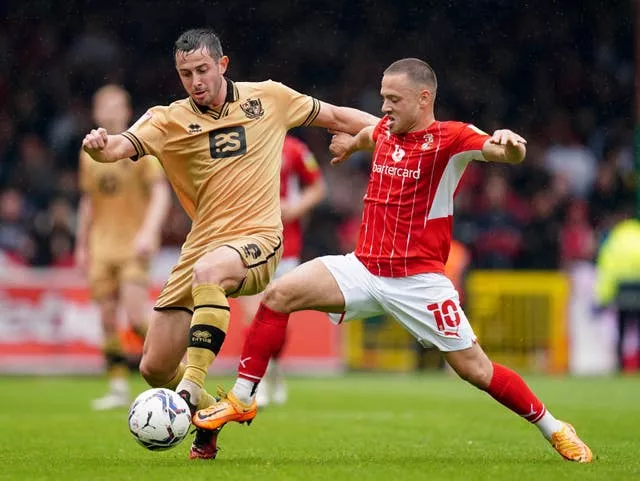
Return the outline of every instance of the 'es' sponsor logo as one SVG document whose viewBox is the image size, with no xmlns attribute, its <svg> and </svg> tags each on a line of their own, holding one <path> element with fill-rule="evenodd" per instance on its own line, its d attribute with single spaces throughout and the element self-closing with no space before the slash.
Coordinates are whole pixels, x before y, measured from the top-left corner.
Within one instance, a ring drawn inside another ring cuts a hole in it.
<svg viewBox="0 0 640 481">
<path fill-rule="evenodd" d="M 244 127 L 240 126 L 226 127 L 209 132 L 210 156 L 215 159 L 233 157 L 245 154 L 247 150 L 246 136 Z"/>
</svg>

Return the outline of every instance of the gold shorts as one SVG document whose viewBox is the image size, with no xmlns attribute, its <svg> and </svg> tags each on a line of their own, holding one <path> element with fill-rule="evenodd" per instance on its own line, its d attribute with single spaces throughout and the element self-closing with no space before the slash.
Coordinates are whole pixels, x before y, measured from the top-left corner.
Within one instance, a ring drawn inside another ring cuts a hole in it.
<svg viewBox="0 0 640 481">
<path fill-rule="evenodd" d="M 120 286 L 126 282 L 148 285 L 150 281 L 149 270 L 149 261 L 133 258 L 123 260 L 108 260 L 96 259 L 91 261 L 89 269 L 89 280 L 92 297 L 96 300 L 118 296 Z"/>
<path fill-rule="evenodd" d="M 282 254 L 282 241 L 280 237 L 274 234 L 263 234 L 244 237 L 218 243 L 214 243 L 198 249 L 190 248 L 183 249 L 177 264 L 173 268 L 171 273 L 156 302 L 154 310 L 177 309 L 192 312 L 194 304 L 192 294 L 193 268 L 197 260 L 207 253 L 223 246 L 230 247 L 238 253 L 248 270 L 245 278 L 237 290 L 227 293 L 227 297 L 234 297 L 252 295 L 262 292 L 273 277 L 278 263 Z"/>
</svg>

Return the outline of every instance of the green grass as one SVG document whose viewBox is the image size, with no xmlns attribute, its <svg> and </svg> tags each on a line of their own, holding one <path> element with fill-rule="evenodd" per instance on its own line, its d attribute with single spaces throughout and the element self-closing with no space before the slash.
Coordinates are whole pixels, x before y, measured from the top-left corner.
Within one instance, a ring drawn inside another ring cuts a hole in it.
<svg viewBox="0 0 640 481">
<path fill-rule="evenodd" d="M 0 480 L 134 480 L 138 481 L 251 480 L 463 480 L 640 480 L 640 410 L 640 384 L 637 377 L 593 378 L 526 378 L 556 416 L 571 421 L 598 457 L 592 465 L 579 465 L 561 460 L 536 429 L 495 403 L 490 397 L 447 375 L 359 375 L 336 378 L 290 379 L 290 401 L 286 406 L 263 410 L 251 427 L 230 424 L 220 435 L 221 451 L 214 462 L 187 460 L 190 438 L 172 451 L 150 453 L 137 445 L 127 430 L 125 411 L 95 413 L 88 409 L 90 399 L 102 394 L 104 380 L 93 378 L 0 378 L 0 461 Z M 135 380 L 135 391 L 146 389 L 142 381 Z"/>
</svg>

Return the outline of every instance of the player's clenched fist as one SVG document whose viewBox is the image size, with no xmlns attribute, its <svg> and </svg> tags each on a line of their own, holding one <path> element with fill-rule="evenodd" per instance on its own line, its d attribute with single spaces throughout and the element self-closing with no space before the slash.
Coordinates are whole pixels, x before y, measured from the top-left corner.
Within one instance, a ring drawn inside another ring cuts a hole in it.
<svg viewBox="0 0 640 481">
<path fill-rule="evenodd" d="M 82 145 L 85 151 L 90 154 L 93 152 L 102 150 L 106 147 L 108 140 L 108 135 L 106 129 L 102 128 L 97 128 L 99 129 L 94 129 L 88 134 L 84 137 Z"/>
<path fill-rule="evenodd" d="M 337 164 L 347 159 L 354 150 L 355 140 L 353 136 L 345 133 L 329 131 L 333 133 L 329 149 L 333 157 L 331 160 L 331 164 Z"/>
</svg>

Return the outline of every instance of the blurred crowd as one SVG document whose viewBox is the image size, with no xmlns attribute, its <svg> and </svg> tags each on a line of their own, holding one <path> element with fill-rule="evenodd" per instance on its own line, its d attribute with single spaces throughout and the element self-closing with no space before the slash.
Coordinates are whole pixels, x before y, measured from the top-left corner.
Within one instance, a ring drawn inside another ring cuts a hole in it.
<svg viewBox="0 0 640 481">
<path fill-rule="evenodd" d="M 528 139 L 528 157 L 518 167 L 471 164 L 456 201 L 455 237 L 470 249 L 474 267 L 556 269 L 578 260 L 592 260 L 601 240 L 615 220 L 635 207 L 633 30 L 629 0 L 566 2 L 543 0 L 529 4 L 496 0 L 433 2 L 396 1 L 254 2 L 134 2 L 118 3 L 72 0 L 65 2 L 31 1 L 0 3 L 0 260 L 31 265 L 72 266 L 76 208 L 78 199 L 77 166 L 81 137 L 93 126 L 90 114 L 91 93 L 108 81 L 122 84 L 131 92 L 137 116 L 149 106 L 168 103 L 183 96 L 172 58 L 173 41 L 183 29 L 205 25 L 218 30 L 231 64 L 228 76 L 240 80 L 275 79 L 326 101 L 357 107 L 379 115 L 379 80 L 386 65 L 408 55 L 429 61 L 439 76 L 436 118 L 470 121 L 489 133 L 498 128 L 512 128 Z M 370 159 L 360 154 L 344 166 L 328 168 L 328 135 L 318 129 L 300 129 L 293 132 L 309 144 L 323 166 L 329 187 L 329 199 L 307 220 L 305 257 L 347 251 L 354 247 Z M 177 203 L 163 232 L 165 245 L 179 245 L 190 225 Z"/>
</svg>

